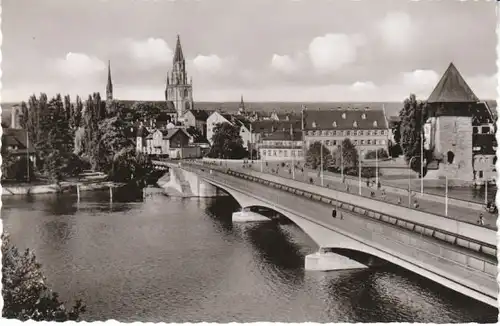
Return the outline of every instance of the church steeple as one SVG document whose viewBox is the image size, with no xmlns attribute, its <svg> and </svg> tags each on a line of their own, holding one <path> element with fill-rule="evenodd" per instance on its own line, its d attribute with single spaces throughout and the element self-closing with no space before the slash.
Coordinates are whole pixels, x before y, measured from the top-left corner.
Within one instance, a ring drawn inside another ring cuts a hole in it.
<svg viewBox="0 0 500 326">
<path fill-rule="evenodd" d="M 173 62 L 174 64 L 178 62 L 184 62 L 184 58 L 180 41 L 180 37 L 181 36 L 177 35 L 177 41 L 175 50 L 174 55 Z"/>
<path fill-rule="evenodd" d="M 241 95 L 240 106 L 239 108 L 242 110 L 246 109 L 245 108 L 244 100 L 243 99 L 243 95 Z"/>
<path fill-rule="evenodd" d="M 113 98 L 113 88 L 111 74 L 110 64 L 110 60 L 108 60 L 108 77 L 106 89 L 106 96 L 107 100 L 112 100 Z"/>
</svg>

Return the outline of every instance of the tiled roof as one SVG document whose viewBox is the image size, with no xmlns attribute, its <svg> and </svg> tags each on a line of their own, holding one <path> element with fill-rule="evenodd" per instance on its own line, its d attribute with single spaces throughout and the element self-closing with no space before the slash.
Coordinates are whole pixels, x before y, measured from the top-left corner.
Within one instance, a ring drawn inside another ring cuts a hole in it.
<svg viewBox="0 0 500 326">
<path fill-rule="evenodd" d="M 31 143 L 27 141 L 27 134 L 26 130 L 22 129 L 17 129 L 7 128 L 3 130 L 3 144 L 10 146 L 16 146 L 22 150 L 26 150 L 26 149 L 30 152 L 34 152 L 34 149 Z"/>
<path fill-rule="evenodd" d="M 210 113 L 211 112 L 209 112 L 205 110 L 191 110 L 191 112 L 195 118 L 197 120 L 202 121 L 206 121 Z"/>
<path fill-rule="evenodd" d="M 252 133 L 270 133 L 274 131 L 283 130 L 289 130 L 291 125 L 294 130 L 301 130 L 301 121 L 281 121 L 265 120 L 263 121 L 257 121 L 252 123 Z"/>
<path fill-rule="evenodd" d="M 450 64 L 448 68 L 429 97 L 427 103 L 439 103 L 452 102 L 456 103 L 469 102 L 478 102 L 479 100 L 465 81 L 453 63 Z"/>
<path fill-rule="evenodd" d="M 302 132 L 300 131 L 294 131 L 293 134 L 293 139 L 289 130 L 287 131 L 279 130 L 281 131 L 276 131 L 272 133 L 267 136 L 262 137 L 262 140 L 282 140 L 287 141 L 292 140 L 297 141 L 302 140 Z"/>
<path fill-rule="evenodd" d="M 335 109 L 331 110 L 308 110 L 304 112 L 304 130 L 348 130 L 357 129 L 361 130 L 380 129 L 386 129 L 388 128 L 385 116 L 383 110 L 362 109 L 354 110 Z"/>
<path fill-rule="evenodd" d="M 143 126 L 141 126 L 137 128 L 137 137 L 145 137 L 149 135 L 149 133 L 145 127 Z"/>
</svg>

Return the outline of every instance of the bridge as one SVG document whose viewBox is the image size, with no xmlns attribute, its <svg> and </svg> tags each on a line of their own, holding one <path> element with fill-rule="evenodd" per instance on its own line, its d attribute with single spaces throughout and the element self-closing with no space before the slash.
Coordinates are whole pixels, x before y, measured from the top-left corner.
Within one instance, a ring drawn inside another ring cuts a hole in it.
<svg viewBox="0 0 500 326">
<path fill-rule="evenodd" d="M 169 163 L 172 178 L 183 178 L 185 186 L 191 189 L 191 196 L 214 195 L 214 191 L 206 191 L 211 188 L 223 190 L 234 198 L 243 209 L 262 207 L 272 210 L 288 218 L 304 231 L 320 247 L 317 252 L 306 257 L 305 266 L 306 270 L 333 270 L 370 267 L 372 260 L 362 261 L 357 258 L 362 254 L 395 264 L 463 294 L 493 306 L 497 306 L 498 285 L 496 280 L 497 266 L 496 231 L 476 225 L 388 203 L 382 207 L 379 201 L 343 192 L 290 180 L 274 175 L 263 174 L 253 171 L 237 171 L 217 166 L 208 166 L 193 162 L 183 162 L 179 164 Z M 332 218 L 332 208 L 338 209 L 339 217 Z"/>
</svg>

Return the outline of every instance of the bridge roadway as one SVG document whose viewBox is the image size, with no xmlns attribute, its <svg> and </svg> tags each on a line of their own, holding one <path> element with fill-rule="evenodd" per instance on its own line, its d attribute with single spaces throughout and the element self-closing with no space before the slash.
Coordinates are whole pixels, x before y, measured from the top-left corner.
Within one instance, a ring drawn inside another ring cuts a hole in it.
<svg viewBox="0 0 500 326">
<path fill-rule="evenodd" d="M 401 205 L 416 210 L 442 216 L 445 216 L 445 211 L 444 196 L 442 203 L 422 199 L 418 199 L 419 209 L 408 207 L 408 196 L 400 195 L 386 191 L 386 196 L 382 198 L 381 191 L 375 190 L 376 196 L 374 199 L 394 204 L 397 204 L 399 197 L 401 200 Z M 488 213 L 484 211 L 479 211 L 472 208 L 461 207 L 449 204 L 448 207 L 448 217 L 461 221 L 478 225 L 479 213 L 483 213 L 485 223 L 484 227 L 496 230 L 496 225 L 497 215 Z M 300 182 L 309 183 L 309 178 L 313 178 L 314 185 L 320 185 L 320 178 L 317 177 L 317 173 L 302 173 L 296 170 L 295 175 L 295 180 Z M 337 178 L 331 177 L 325 174 L 324 179 L 324 186 L 340 191 L 345 191 L 345 184 L 339 182 Z M 226 165 L 232 169 L 246 173 L 250 170 L 260 173 L 260 164 L 253 164 L 251 168 L 243 168 L 241 163 L 234 163 Z M 275 175 L 289 179 L 293 179 L 286 168 L 279 168 L 277 173 L 271 173 L 271 167 L 264 167 L 264 173 Z M 356 195 L 360 192 L 357 183 L 349 186 L 349 193 Z M 370 190 L 366 189 L 365 184 L 362 182 L 362 197 L 370 197 Z"/>
<path fill-rule="evenodd" d="M 332 205 L 316 201 L 257 183 L 245 180 L 216 171 L 211 174 L 193 166 L 189 169 L 196 173 L 210 183 L 229 192 L 238 200 L 242 194 L 257 200 L 259 206 L 267 207 L 281 213 L 290 218 L 300 226 L 307 220 L 324 230 L 311 232 L 310 227 L 302 227 L 307 234 L 322 248 L 350 248 L 347 243 L 354 238 L 358 246 L 351 245 L 351 249 L 361 251 L 391 262 L 437 282 L 445 286 L 493 306 L 497 306 L 498 285 L 495 278 L 496 274 L 496 261 L 490 257 L 450 244 L 434 240 L 412 231 L 406 230 L 377 221 L 368 219 L 360 214 L 349 211 L 343 211 L 344 219 L 333 219 L 331 215 Z M 476 269 L 467 263 L 463 264 L 449 258 L 454 255 L 466 255 L 466 262 L 473 261 L 483 264 L 483 270 Z M 324 237 L 320 239 L 314 234 L 325 230 L 330 231 L 328 239 Z M 489 267 L 487 272 L 485 269 L 487 264 Z M 244 202 L 239 204 L 245 206 Z"/>
</svg>

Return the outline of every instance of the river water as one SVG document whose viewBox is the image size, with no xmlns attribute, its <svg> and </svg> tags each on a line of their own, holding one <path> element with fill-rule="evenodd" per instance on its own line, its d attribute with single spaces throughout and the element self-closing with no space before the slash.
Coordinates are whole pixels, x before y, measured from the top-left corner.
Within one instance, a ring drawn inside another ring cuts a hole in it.
<svg viewBox="0 0 500 326">
<path fill-rule="evenodd" d="M 358 271 L 304 272 L 304 256 L 317 250 L 315 244 L 295 225 L 278 222 L 238 225 L 232 225 L 231 215 L 238 205 L 231 197 L 184 199 L 155 194 L 136 200 L 116 194 L 111 204 L 107 192 L 85 193 L 78 204 L 75 195 L 44 195 L 28 198 L 3 198 L 2 218 L 5 230 L 11 234 L 13 242 L 21 249 L 30 248 L 34 250 L 50 285 L 64 300 L 83 299 L 88 309 L 82 318 L 89 321 L 113 319 L 121 321 L 182 322 L 249 322 L 264 321 L 287 322 L 409 322 L 441 323 L 448 322 L 497 322 L 498 310 L 468 298 L 392 265 Z"/>
</svg>

